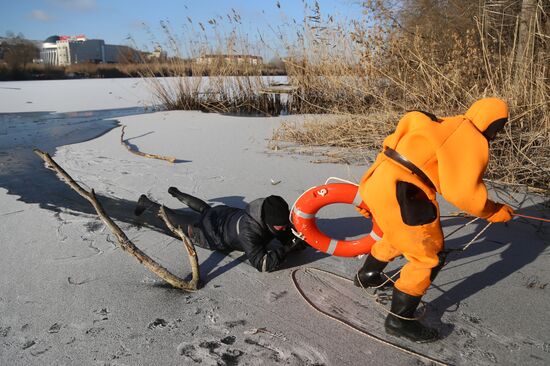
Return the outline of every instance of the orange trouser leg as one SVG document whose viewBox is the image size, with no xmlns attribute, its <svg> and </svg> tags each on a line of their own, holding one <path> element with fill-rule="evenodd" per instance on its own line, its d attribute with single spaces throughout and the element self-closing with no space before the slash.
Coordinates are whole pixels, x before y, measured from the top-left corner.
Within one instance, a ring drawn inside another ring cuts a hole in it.
<svg viewBox="0 0 550 366">
<path fill-rule="evenodd" d="M 390 162 L 383 162 L 374 173 L 359 189 L 363 200 L 369 207 L 373 216 L 383 233 L 383 238 L 371 248 L 371 254 L 377 259 L 383 261 L 389 261 L 399 255 L 403 255 L 407 261 L 401 271 L 400 276 L 395 285 L 397 289 L 412 296 L 422 296 L 430 285 L 431 269 L 437 265 L 439 261 L 437 254 L 443 249 L 443 237 L 439 217 L 432 223 L 416 226 L 411 226 L 404 223 L 402 218 L 399 204 L 396 197 L 395 185 L 398 180 L 406 180 L 393 176 L 404 171 Z M 438 203 L 434 198 L 432 202 L 439 213 Z"/>
<path fill-rule="evenodd" d="M 371 250 L 371 255 L 380 261 L 389 262 L 393 260 L 396 257 L 402 254 L 399 250 L 395 249 L 388 240 L 384 234 L 381 240 L 374 244 Z"/>
<path fill-rule="evenodd" d="M 431 282 L 430 277 L 432 269 L 438 265 L 439 261 L 438 254 L 443 248 L 443 236 L 439 220 L 438 218 L 436 222 L 418 227 L 416 235 L 411 235 L 411 239 L 418 235 L 423 236 L 422 240 L 414 239 L 415 243 L 409 241 L 408 245 L 402 245 L 401 249 L 408 262 L 402 268 L 399 280 L 396 282 L 395 287 L 404 292 L 414 296 L 421 296 L 425 293 Z"/>
<path fill-rule="evenodd" d="M 399 290 L 413 296 L 422 296 L 430 285 L 430 277 L 432 268 L 438 265 L 439 259 L 437 254 L 443 249 L 443 238 L 440 224 L 438 219 L 433 223 L 416 227 L 403 225 L 399 216 L 396 221 L 390 226 L 394 229 L 384 231 L 383 239 L 381 240 L 372 247 L 371 254 L 380 261 L 390 261 L 398 255 L 402 255 L 406 258 L 407 262 L 403 267 L 401 271 L 400 276 L 395 285 Z"/>
</svg>

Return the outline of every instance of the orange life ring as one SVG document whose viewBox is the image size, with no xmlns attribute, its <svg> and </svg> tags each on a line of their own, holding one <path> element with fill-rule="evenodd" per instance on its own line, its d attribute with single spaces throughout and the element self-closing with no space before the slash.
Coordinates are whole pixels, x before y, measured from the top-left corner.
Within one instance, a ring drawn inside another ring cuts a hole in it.
<svg viewBox="0 0 550 366">
<path fill-rule="evenodd" d="M 335 256 L 348 257 L 352 257 L 369 253 L 373 244 L 380 240 L 383 234 L 373 218 L 372 221 L 372 229 L 370 234 L 354 240 L 340 240 L 334 239 L 324 234 L 317 228 L 315 216 L 319 209 L 330 204 L 339 203 L 348 203 L 368 210 L 368 208 L 361 198 L 358 192 L 358 186 L 348 183 L 333 183 L 311 188 L 299 197 L 294 206 L 291 214 L 291 218 L 296 230 L 303 234 L 307 243 L 318 250 Z"/>
</svg>

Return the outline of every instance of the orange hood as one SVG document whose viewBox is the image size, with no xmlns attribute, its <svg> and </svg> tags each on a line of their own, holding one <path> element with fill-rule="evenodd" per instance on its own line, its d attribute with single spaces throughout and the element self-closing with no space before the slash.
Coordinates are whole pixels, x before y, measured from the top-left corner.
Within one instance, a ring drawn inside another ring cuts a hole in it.
<svg viewBox="0 0 550 366">
<path fill-rule="evenodd" d="M 507 103 L 500 99 L 496 98 L 485 98 L 477 101 L 471 106 L 465 114 L 465 117 L 470 120 L 479 131 L 483 133 L 495 122 L 505 120 L 508 118 L 508 108 Z"/>
</svg>

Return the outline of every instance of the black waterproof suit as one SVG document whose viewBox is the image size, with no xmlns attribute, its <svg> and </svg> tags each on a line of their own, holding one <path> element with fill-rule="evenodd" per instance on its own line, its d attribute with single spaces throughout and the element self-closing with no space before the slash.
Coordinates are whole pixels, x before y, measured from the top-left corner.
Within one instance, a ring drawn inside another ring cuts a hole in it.
<svg viewBox="0 0 550 366">
<path fill-rule="evenodd" d="M 196 245 L 210 249 L 223 251 L 232 250 L 244 251 L 252 265 L 258 270 L 263 272 L 275 270 L 285 258 L 286 254 L 283 248 L 279 247 L 273 250 L 268 250 L 267 246 L 272 239 L 277 238 L 284 246 L 294 237 L 289 228 L 276 236 L 269 229 L 262 219 L 262 206 L 265 198 L 260 198 L 249 203 L 245 209 L 241 209 L 223 205 L 205 209 L 197 221 L 190 226 L 190 232 L 191 238 Z"/>
<path fill-rule="evenodd" d="M 244 251 L 252 265 L 258 270 L 263 272 L 276 270 L 289 252 L 305 248 L 305 243 L 295 237 L 290 228 L 290 221 L 286 230 L 276 231 L 269 228 L 262 216 L 262 209 L 267 198 L 260 198 L 253 201 L 243 209 L 223 205 L 212 207 L 201 199 L 179 191 L 176 187 L 171 187 L 168 192 L 194 210 L 190 212 L 176 212 L 168 208 L 164 208 L 166 213 L 173 224 L 182 228 L 188 235 L 195 245 L 212 250 L 227 251 Z M 150 200 L 145 195 L 141 195 L 135 211 L 136 216 L 140 216 L 145 210 L 152 210 L 157 213 L 161 206 L 157 203 Z M 275 237 L 284 245 L 271 250 L 266 247 Z M 154 220 L 160 220 L 156 215 Z"/>
</svg>

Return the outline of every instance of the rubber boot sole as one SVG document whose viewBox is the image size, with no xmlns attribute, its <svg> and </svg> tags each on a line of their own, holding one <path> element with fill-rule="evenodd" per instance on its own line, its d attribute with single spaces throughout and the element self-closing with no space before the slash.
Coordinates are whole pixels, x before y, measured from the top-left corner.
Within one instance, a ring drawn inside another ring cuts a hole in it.
<svg viewBox="0 0 550 366">
<path fill-rule="evenodd" d="M 423 340 L 414 339 L 398 331 L 391 328 L 385 327 L 385 330 L 387 334 L 400 338 L 404 338 L 410 341 L 421 344 L 434 342 L 438 340 L 439 339 L 438 335 L 436 335 L 432 338 L 430 338 Z"/>
<path fill-rule="evenodd" d="M 146 210 L 148 209 L 151 204 L 151 203 L 148 198 L 144 195 L 141 195 L 137 203 L 137 205 L 134 211 L 134 213 L 136 216 L 140 216 Z"/>
</svg>

